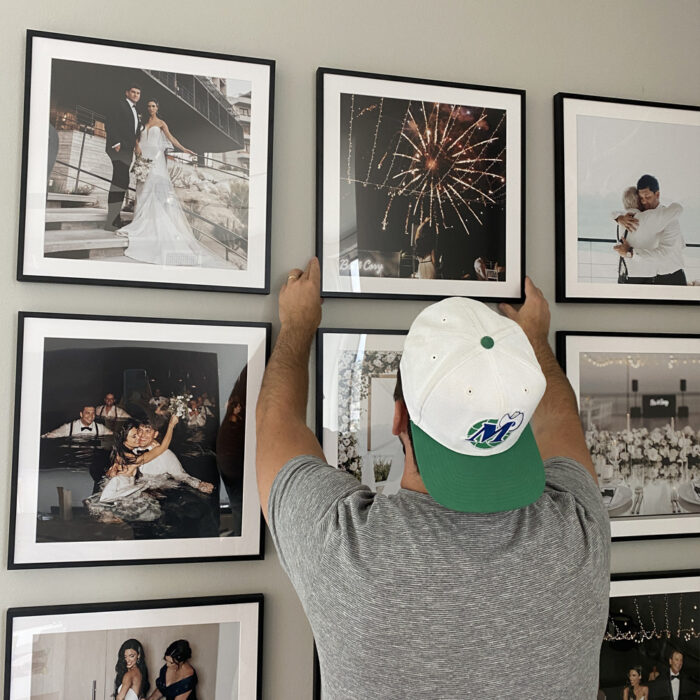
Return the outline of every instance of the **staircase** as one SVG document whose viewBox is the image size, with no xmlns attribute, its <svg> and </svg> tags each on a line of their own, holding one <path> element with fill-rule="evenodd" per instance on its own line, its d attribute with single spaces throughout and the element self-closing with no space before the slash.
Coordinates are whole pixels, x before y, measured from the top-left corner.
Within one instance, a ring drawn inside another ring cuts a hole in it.
<svg viewBox="0 0 700 700">
<path fill-rule="evenodd" d="M 119 256 L 123 255 L 123 251 L 128 245 L 128 239 L 103 229 L 107 216 L 107 209 L 97 206 L 95 195 L 49 193 L 47 198 L 46 225 L 44 248 L 45 255 L 60 257 L 64 254 L 70 254 L 69 257 L 76 258 L 76 252 L 89 259 Z M 122 211 L 122 220 L 129 220 L 134 215 Z"/>
</svg>

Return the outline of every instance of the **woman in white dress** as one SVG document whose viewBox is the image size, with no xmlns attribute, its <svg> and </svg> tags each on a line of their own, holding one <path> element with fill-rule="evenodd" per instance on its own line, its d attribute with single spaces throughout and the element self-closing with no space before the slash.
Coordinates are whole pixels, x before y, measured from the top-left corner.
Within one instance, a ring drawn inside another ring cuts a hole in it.
<svg viewBox="0 0 700 700">
<path fill-rule="evenodd" d="M 115 667 L 116 675 L 114 696 L 116 700 L 139 700 L 145 697 L 149 688 L 148 671 L 145 659 L 145 653 L 141 644 L 137 639 L 127 639 L 121 646 L 118 655 L 117 663 Z"/>
<path fill-rule="evenodd" d="M 641 666 L 634 666 L 628 670 L 628 684 L 623 691 L 623 700 L 648 700 L 649 694 L 648 696 L 649 690 L 648 686 L 642 684 L 642 670 Z"/>
<path fill-rule="evenodd" d="M 158 102 L 152 99 L 147 102 L 148 115 L 135 148 L 136 156 L 151 161 L 145 181 L 136 185 L 136 203 L 133 221 L 118 231 L 119 235 L 128 235 L 129 243 L 124 255 L 138 261 L 163 265 L 218 267 L 230 267 L 224 260 L 216 256 L 197 241 L 183 211 L 172 184 L 167 165 L 166 150 L 174 147 L 187 154 L 196 155 L 193 151 L 184 147 L 172 134 L 167 125 L 158 115 Z"/>
</svg>

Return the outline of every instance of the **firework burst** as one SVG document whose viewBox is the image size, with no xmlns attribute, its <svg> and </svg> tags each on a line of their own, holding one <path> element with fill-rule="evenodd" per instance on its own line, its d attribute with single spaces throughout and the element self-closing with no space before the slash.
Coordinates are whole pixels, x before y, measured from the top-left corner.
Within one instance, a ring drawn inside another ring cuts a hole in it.
<svg viewBox="0 0 700 700">
<path fill-rule="evenodd" d="M 454 213 L 465 232 L 469 234 L 469 215 L 482 224 L 480 215 L 484 207 L 500 205 L 505 195 L 505 149 L 502 145 L 505 129 L 505 112 L 498 111 L 495 119 L 486 109 L 431 102 L 408 102 L 399 131 L 391 139 L 389 148 L 379 158 L 375 152 L 384 109 L 384 99 L 355 113 L 354 99 L 351 107 L 349 137 L 349 153 L 352 147 L 352 126 L 354 121 L 370 114 L 376 119 L 372 147 L 365 179 L 351 178 L 349 166 L 346 180 L 386 191 L 388 198 L 381 224 L 386 231 L 390 211 L 397 200 L 408 200 L 405 231 L 413 224 L 425 221 L 451 227 Z"/>
</svg>

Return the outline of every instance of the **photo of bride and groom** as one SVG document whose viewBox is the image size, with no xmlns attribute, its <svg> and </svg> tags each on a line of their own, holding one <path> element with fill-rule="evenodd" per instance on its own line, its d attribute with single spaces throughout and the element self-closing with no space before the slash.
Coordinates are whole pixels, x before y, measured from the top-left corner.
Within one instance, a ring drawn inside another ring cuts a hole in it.
<svg viewBox="0 0 700 700">
<path fill-rule="evenodd" d="M 27 85 L 26 138 L 20 235 L 20 279 L 83 280 L 96 284 L 250 291 L 267 290 L 271 175 L 272 115 L 274 61 L 168 49 L 34 32 L 28 35 L 32 71 Z"/>
<path fill-rule="evenodd" d="M 105 147 L 112 164 L 112 174 L 108 198 L 108 211 L 104 229 L 128 238 L 128 247 L 123 251 L 126 257 L 136 261 L 164 265 L 216 267 L 234 267 L 234 263 L 217 255 L 196 238 L 175 192 L 168 168 L 167 155 L 169 150 L 174 149 L 197 158 L 195 152 L 183 146 L 171 132 L 167 124 L 159 115 L 160 103 L 154 98 L 141 100 L 142 87 L 133 81 L 125 91 L 124 96 L 106 116 L 105 129 L 106 134 Z M 136 181 L 133 220 L 129 222 L 122 220 L 121 214 L 129 188 L 131 175 Z M 145 112 L 138 111 L 145 101 Z"/>
<path fill-rule="evenodd" d="M 620 257 L 618 283 L 631 284 L 687 285 L 684 256 L 685 244 L 679 221 L 683 208 L 681 204 L 673 202 L 668 205 L 660 204 L 660 182 L 652 175 L 646 174 L 638 179 L 636 186 L 625 188 L 622 199 L 624 210 L 613 212 L 612 217 L 622 230 L 621 235 L 618 228 L 618 243 L 613 247 Z"/>
</svg>

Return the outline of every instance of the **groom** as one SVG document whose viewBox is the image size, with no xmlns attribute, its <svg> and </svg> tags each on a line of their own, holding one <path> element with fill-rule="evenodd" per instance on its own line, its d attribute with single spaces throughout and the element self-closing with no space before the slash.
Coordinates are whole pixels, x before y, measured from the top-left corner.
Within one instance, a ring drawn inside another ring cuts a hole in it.
<svg viewBox="0 0 700 700">
<path fill-rule="evenodd" d="M 136 107 L 141 95 L 141 87 L 133 82 L 126 90 L 124 98 L 119 100 L 110 113 L 106 117 L 105 127 L 106 135 L 106 152 L 112 162 L 113 171 L 108 198 L 108 213 L 104 228 L 109 231 L 114 231 L 121 227 L 120 213 L 129 184 L 129 174 L 137 137 L 142 127 Z"/>
</svg>

